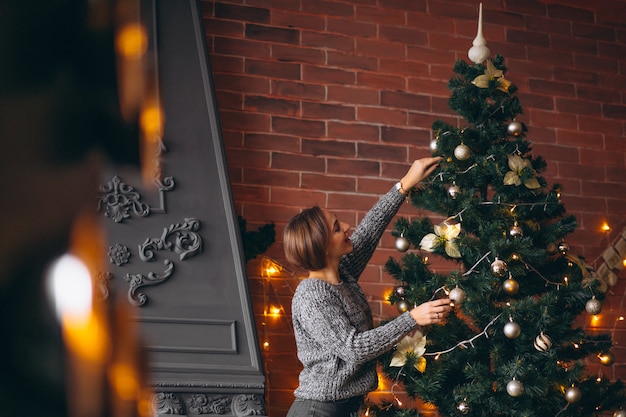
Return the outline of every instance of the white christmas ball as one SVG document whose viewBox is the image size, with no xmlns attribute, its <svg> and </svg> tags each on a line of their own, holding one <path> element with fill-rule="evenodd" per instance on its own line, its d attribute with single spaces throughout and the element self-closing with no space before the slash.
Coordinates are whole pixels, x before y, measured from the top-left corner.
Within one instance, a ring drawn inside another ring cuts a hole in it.
<svg viewBox="0 0 626 417">
<path fill-rule="evenodd" d="M 542 332 L 541 334 L 537 336 L 534 342 L 534 345 L 535 349 L 541 352 L 545 352 L 549 350 L 552 346 L 552 342 L 550 337 Z"/>
<path fill-rule="evenodd" d="M 454 150 L 454 154 L 457 159 L 462 161 L 466 160 L 470 157 L 471 153 L 470 148 L 466 145 L 462 143 L 460 145 L 456 146 Z"/>
<path fill-rule="evenodd" d="M 468 51 L 468 56 L 471 61 L 477 64 L 479 64 L 483 62 L 489 57 L 491 53 L 489 49 L 486 45 L 478 44 L 480 45 L 475 45 L 471 47 Z"/>
<path fill-rule="evenodd" d="M 409 241 L 406 237 L 402 236 L 401 236 L 396 239 L 395 244 L 396 249 L 400 252 L 405 252 L 409 249 L 410 245 Z"/>
<path fill-rule="evenodd" d="M 524 387 L 522 383 L 520 381 L 513 379 L 507 383 L 506 389 L 508 394 L 513 397 L 516 397 L 522 395 L 524 391 Z"/>
<path fill-rule="evenodd" d="M 430 142 L 430 149 L 432 153 L 433 153 L 437 152 L 438 148 L 438 140 L 436 139 L 432 139 Z"/>
<path fill-rule="evenodd" d="M 594 297 L 591 298 L 591 299 L 587 301 L 585 308 L 586 311 L 591 315 L 596 315 L 600 313 L 601 312 L 602 304 L 599 300 Z"/>
</svg>

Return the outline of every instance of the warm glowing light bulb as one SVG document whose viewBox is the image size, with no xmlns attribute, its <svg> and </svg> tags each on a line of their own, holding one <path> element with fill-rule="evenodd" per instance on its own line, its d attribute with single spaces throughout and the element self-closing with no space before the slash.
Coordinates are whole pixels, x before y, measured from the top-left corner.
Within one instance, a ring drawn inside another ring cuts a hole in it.
<svg viewBox="0 0 626 417">
<path fill-rule="evenodd" d="M 623 266 L 626 267 L 626 259 L 625 257 L 622 261 Z"/>
<path fill-rule="evenodd" d="M 147 50 L 148 40 L 145 29 L 139 24 L 129 24 L 120 29 L 116 38 L 116 47 L 119 54 L 124 58 L 136 60 L 141 58 Z"/>
<path fill-rule="evenodd" d="M 622 321 L 625 319 L 623 316 L 620 316 L 620 318 L 619 316 L 617 320 Z"/>
<path fill-rule="evenodd" d="M 269 341 L 264 341 L 263 346 L 265 350 L 269 349 Z"/>
<path fill-rule="evenodd" d="M 163 127 L 163 120 L 164 118 L 163 113 L 160 107 L 156 105 L 151 105 L 144 108 L 141 113 L 140 118 L 140 125 L 144 133 L 145 133 L 146 139 L 154 141 L 161 136 L 161 134 Z"/>
<path fill-rule="evenodd" d="M 592 315 L 591 318 L 591 326 L 598 326 L 600 321 L 600 315 Z"/>
<path fill-rule="evenodd" d="M 607 232 L 611 230 L 611 229 L 610 225 L 606 222 L 604 222 L 601 227 L 601 230 L 605 232 Z"/>
<path fill-rule="evenodd" d="M 280 307 L 272 306 L 270 308 L 270 313 L 273 317 L 277 317 L 280 316 L 281 312 L 281 308 Z"/>
</svg>

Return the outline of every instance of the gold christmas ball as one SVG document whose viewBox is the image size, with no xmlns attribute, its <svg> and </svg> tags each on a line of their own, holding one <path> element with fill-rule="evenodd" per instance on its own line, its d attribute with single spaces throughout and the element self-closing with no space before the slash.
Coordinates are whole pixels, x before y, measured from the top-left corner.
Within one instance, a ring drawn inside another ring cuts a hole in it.
<svg viewBox="0 0 626 417">
<path fill-rule="evenodd" d="M 568 243 L 564 241 L 563 241 L 558 244 L 558 249 L 564 256 L 570 249 L 570 247 Z"/>
<path fill-rule="evenodd" d="M 603 353 L 598 356 L 599 360 L 602 365 L 609 366 L 613 365 L 615 361 L 615 359 L 614 355 L 610 352 L 605 352 L 607 353 Z"/>
<path fill-rule="evenodd" d="M 397 303 L 397 307 L 400 313 L 403 313 L 409 310 L 410 309 L 410 305 L 409 304 L 406 300 L 402 300 Z"/>
<path fill-rule="evenodd" d="M 471 153 L 470 148 L 466 145 L 462 143 L 461 144 L 457 146 L 454 150 L 454 155 L 457 159 L 462 161 L 466 160 L 470 157 Z"/>
<path fill-rule="evenodd" d="M 568 403 L 572 404 L 578 402 L 581 398 L 582 395 L 580 389 L 577 387 L 570 387 L 566 389 L 565 393 L 565 397 Z"/>
<path fill-rule="evenodd" d="M 519 282 L 512 278 L 509 278 L 503 282 L 503 290 L 506 294 L 511 295 L 515 295 L 519 290 Z"/>
<path fill-rule="evenodd" d="M 509 236 L 514 237 L 512 238 L 522 237 L 523 235 L 523 230 L 516 222 L 509 230 Z"/>
</svg>

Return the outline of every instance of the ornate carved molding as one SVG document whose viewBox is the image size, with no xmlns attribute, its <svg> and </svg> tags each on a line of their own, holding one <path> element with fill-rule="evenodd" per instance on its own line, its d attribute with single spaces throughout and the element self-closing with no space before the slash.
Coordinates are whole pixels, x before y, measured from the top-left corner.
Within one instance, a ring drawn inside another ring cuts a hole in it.
<svg viewBox="0 0 626 417">
<path fill-rule="evenodd" d="M 121 223 L 126 219 L 130 218 L 132 213 L 138 217 L 147 217 L 151 212 L 158 213 L 166 213 L 165 198 L 165 193 L 171 190 L 176 186 L 173 177 L 166 177 L 161 180 L 156 178 L 154 181 L 159 194 L 159 207 L 152 207 L 148 204 L 144 202 L 142 196 L 136 191 L 134 187 L 126 183 L 116 174 L 108 183 L 99 186 L 99 196 L 98 200 L 97 211 L 103 211 L 105 216 L 117 223 Z"/>
<path fill-rule="evenodd" d="M 257 394 L 238 394 L 174 393 L 158 392 L 154 397 L 154 406 L 158 415 L 168 414 L 183 415 L 216 415 L 241 417 L 246 416 L 265 416 L 264 400 L 262 396 Z"/>
<path fill-rule="evenodd" d="M 202 250 L 202 238 L 197 232 L 200 228 L 200 222 L 194 218 L 186 218 L 184 222 L 173 224 L 165 228 L 160 238 L 148 238 L 138 249 L 140 259 L 145 262 L 152 262 L 156 260 L 155 252 L 165 250 L 172 251 L 178 254 L 180 262 L 194 256 Z M 129 284 L 128 300 L 135 306 L 142 306 L 147 302 L 148 298 L 145 294 L 137 291 L 142 287 L 158 285 L 166 281 L 174 272 L 175 267 L 173 262 L 169 259 L 164 259 L 163 263 L 165 267 L 164 271 L 160 274 L 153 272 L 144 275 L 140 273 L 136 274 L 127 273 L 124 278 Z"/>
<path fill-rule="evenodd" d="M 158 415 L 165 414 L 181 415 L 185 413 L 184 412 L 183 404 L 180 399 L 178 394 L 172 393 L 166 393 L 160 392 L 156 393 L 153 400 L 155 409 Z"/>
</svg>

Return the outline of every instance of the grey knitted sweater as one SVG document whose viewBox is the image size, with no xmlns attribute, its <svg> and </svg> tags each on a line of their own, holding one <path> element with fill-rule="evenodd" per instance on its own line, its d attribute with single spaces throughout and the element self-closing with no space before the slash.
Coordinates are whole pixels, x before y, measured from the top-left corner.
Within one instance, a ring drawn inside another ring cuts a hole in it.
<svg viewBox="0 0 626 417">
<path fill-rule="evenodd" d="M 292 317 L 299 360 L 304 365 L 299 377 L 299 386 L 295 391 L 296 397 L 325 401 L 339 400 L 367 393 L 377 388 L 376 357 L 393 347 L 405 335 L 418 326 L 408 311 L 385 324 L 374 328 L 371 310 L 364 294 L 357 281 L 374 251 L 385 229 L 400 207 L 405 197 L 393 188 L 379 200 L 359 224 L 351 236 L 353 251 L 341 258 L 339 269 L 342 282 L 337 286 L 315 278 L 307 278 L 299 283 L 292 300 Z"/>
</svg>

